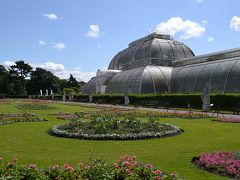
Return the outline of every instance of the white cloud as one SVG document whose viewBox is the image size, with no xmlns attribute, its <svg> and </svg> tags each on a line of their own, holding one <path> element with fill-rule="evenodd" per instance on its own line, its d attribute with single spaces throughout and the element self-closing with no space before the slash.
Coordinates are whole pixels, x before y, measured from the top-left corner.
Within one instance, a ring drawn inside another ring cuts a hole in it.
<svg viewBox="0 0 240 180">
<path fill-rule="evenodd" d="M 15 65 L 15 62 L 11 61 L 5 61 L 1 64 L 7 69 L 11 67 L 9 66 Z"/>
<path fill-rule="evenodd" d="M 45 41 L 41 40 L 39 40 L 38 43 L 40 45 L 45 45 Z"/>
<path fill-rule="evenodd" d="M 236 16 L 234 16 L 231 20 L 230 24 L 230 28 L 236 30 L 236 31 L 240 31 L 240 17 Z"/>
<path fill-rule="evenodd" d="M 34 68 L 32 69 L 36 69 L 38 67 L 45 69 L 51 72 L 58 77 L 62 79 L 68 79 L 71 73 L 78 81 L 85 81 L 85 82 L 89 81 L 92 77 L 96 75 L 96 73 L 94 72 L 89 72 L 83 71 L 83 69 L 79 66 L 76 67 L 72 69 L 66 69 L 64 65 L 62 64 L 60 64 L 49 61 L 50 62 L 48 62 L 41 64 L 29 64 Z M 4 67 L 8 69 L 10 66 L 16 64 L 12 61 L 4 61 L 2 64 Z"/>
<path fill-rule="evenodd" d="M 212 42 L 214 41 L 214 38 L 212 37 L 208 37 L 207 41 L 211 43 Z"/>
<path fill-rule="evenodd" d="M 207 24 L 209 22 L 206 20 L 202 20 L 203 25 L 204 24 Z"/>
<path fill-rule="evenodd" d="M 187 20 L 184 21 L 181 17 L 173 17 L 168 20 L 169 21 L 163 22 L 162 22 L 156 26 L 153 30 L 153 32 L 163 33 L 168 34 L 172 36 L 175 36 L 176 33 L 182 33 L 180 37 L 185 39 L 193 37 L 198 37 L 202 35 L 205 31 L 205 28 L 193 21 Z"/>
<path fill-rule="evenodd" d="M 101 37 L 100 36 L 100 29 L 98 25 L 90 25 L 89 27 L 89 31 L 87 32 L 86 37 L 95 38 Z"/>
<path fill-rule="evenodd" d="M 53 13 L 48 14 L 47 15 L 46 13 L 42 15 L 50 20 L 56 20 L 60 18 L 55 14 Z"/>
<path fill-rule="evenodd" d="M 33 67 L 37 68 L 35 67 L 40 67 L 47 70 L 52 72 L 63 71 L 65 70 L 65 68 L 63 64 L 58 64 L 51 62 L 45 62 L 47 63 L 37 65 L 33 65 Z"/>
<path fill-rule="evenodd" d="M 60 43 L 53 44 L 55 45 L 53 47 L 60 50 L 65 49 L 66 45 L 65 47 L 65 44 L 60 42 Z"/>
</svg>

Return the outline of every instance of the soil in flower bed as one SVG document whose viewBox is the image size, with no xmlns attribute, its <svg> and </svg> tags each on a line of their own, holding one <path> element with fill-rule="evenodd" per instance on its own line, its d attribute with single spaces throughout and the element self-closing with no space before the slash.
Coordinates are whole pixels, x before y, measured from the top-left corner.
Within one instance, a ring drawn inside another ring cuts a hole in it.
<svg viewBox="0 0 240 180">
<path fill-rule="evenodd" d="M 193 158 L 192 162 L 199 168 L 203 169 L 216 174 L 224 176 L 227 176 L 231 178 L 240 179 L 240 153 L 238 152 L 230 152 L 218 151 L 220 152 L 207 153 L 203 153 L 198 156 Z"/>
<path fill-rule="evenodd" d="M 93 179 L 118 180 L 128 180 L 132 179 L 147 180 L 145 179 L 154 180 L 162 180 L 160 179 L 169 180 L 174 180 L 181 179 L 174 173 L 168 174 L 163 172 L 159 169 L 154 168 L 153 164 L 145 164 L 142 162 L 136 160 L 137 157 L 126 155 L 119 159 L 116 163 L 112 164 L 108 164 L 102 159 L 92 159 L 89 164 L 79 163 L 76 167 L 66 163 L 62 166 L 57 164 L 51 166 L 47 169 L 39 168 L 34 164 L 30 164 L 24 165 L 20 164 L 16 158 L 4 163 L 4 159 L 0 157 L 0 179 L 39 179 L 43 180 L 58 179 L 77 180 L 75 179 L 89 180 Z"/>
<path fill-rule="evenodd" d="M 47 121 L 43 119 L 42 119 L 34 114 L 30 113 L 0 113 L 0 125 L 13 123 L 20 122 L 32 122 Z"/>
<path fill-rule="evenodd" d="M 135 118 L 131 116 L 126 119 L 120 119 L 115 116 L 94 114 L 89 121 L 85 121 L 81 118 L 73 120 L 66 124 L 54 126 L 51 131 L 54 135 L 59 136 L 72 138 L 87 139 L 94 139 L 98 140 L 105 139 L 114 139 L 118 140 L 131 139 L 138 139 L 159 138 L 165 136 L 175 135 L 181 133 L 181 131 L 179 127 L 152 119 L 146 121 L 142 121 Z"/>
</svg>

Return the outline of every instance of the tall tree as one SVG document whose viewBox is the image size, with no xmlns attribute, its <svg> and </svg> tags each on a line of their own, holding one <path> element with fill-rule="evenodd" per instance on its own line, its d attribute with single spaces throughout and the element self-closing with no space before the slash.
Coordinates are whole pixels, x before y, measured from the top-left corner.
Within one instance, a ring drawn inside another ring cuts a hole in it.
<svg viewBox="0 0 240 180">
<path fill-rule="evenodd" d="M 32 71 L 32 67 L 27 63 L 26 63 L 22 60 L 18 60 L 20 61 L 16 61 L 14 65 L 10 66 L 9 71 L 10 76 L 17 82 L 15 82 L 16 84 L 19 83 L 20 85 L 20 90 L 19 94 L 24 94 L 25 92 L 25 78 L 29 76 L 30 72 Z M 17 93 L 18 95 L 18 92 Z"/>
<path fill-rule="evenodd" d="M 68 81 L 67 84 L 68 87 L 77 87 L 78 85 L 78 80 L 77 82 L 76 77 L 75 79 L 71 73 Z"/>
<path fill-rule="evenodd" d="M 51 73 L 51 72 L 41 68 L 36 68 L 36 70 L 31 73 L 31 75 L 29 83 L 27 86 L 27 90 L 29 94 L 39 94 L 39 90 L 41 89 L 43 90 L 48 89 L 48 90 L 52 89 L 54 93 L 56 93 L 58 92 L 60 87 L 59 84 L 60 79 Z"/>
</svg>

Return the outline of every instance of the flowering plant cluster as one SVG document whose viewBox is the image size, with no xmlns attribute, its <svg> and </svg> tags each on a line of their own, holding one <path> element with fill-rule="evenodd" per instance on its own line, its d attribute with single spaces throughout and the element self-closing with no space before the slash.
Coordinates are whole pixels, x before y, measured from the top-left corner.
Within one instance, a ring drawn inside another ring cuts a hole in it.
<svg viewBox="0 0 240 180">
<path fill-rule="evenodd" d="M 172 112 L 155 112 L 157 113 L 151 112 L 147 112 L 142 115 L 146 117 L 150 117 L 167 118 L 180 118 L 189 119 L 193 119 L 208 118 L 209 116 L 208 114 L 199 112 L 179 112 L 176 111 Z"/>
<path fill-rule="evenodd" d="M 154 180 L 174 180 L 179 179 L 175 173 L 169 174 L 164 173 L 160 170 L 154 168 L 152 164 L 145 164 L 136 160 L 136 157 L 126 155 L 122 157 L 118 161 L 112 165 L 107 164 L 104 160 L 100 159 L 93 159 L 89 164 L 79 163 L 76 167 L 66 163 L 62 166 L 58 165 L 58 164 L 51 166 L 47 169 L 38 168 L 37 165 L 33 164 L 23 165 L 19 163 L 16 158 L 13 159 L 5 163 L 3 162 L 3 158 L 0 157 L 0 179 L 32 179 L 45 180 L 62 179 L 75 180 L 79 179 L 86 180 L 102 179 L 109 180 L 138 180 L 147 180 L 145 179 Z"/>
<path fill-rule="evenodd" d="M 16 104 L 16 108 L 20 109 L 21 110 L 47 110 L 54 109 L 55 107 L 50 105 L 48 105 L 52 103 L 51 101 L 37 100 L 25 100 L 21 101 L 17 106 Z"/>
<path fill-rule="evenodd" d="M 119 108 L 104 108 L 103 110 L 98 112 L 100 114 L 105 114 L 119 116 L 123 116 L 121 117 L 132 115 L 130 116 L 138 117 L 151 118 L 149 117 L 162 118 L 180 118 L 191 119 L 208 118 L 209 116 L 208 114 L 200 112 L 176 112 L 178 111 L 170 112 L 158 112 L 150 111 L 146 112 L 142 111 L 136 111 L 127 109 Z M 88 114 L 87 111 L 86 114 Z"/>
<path fill-rule="evenodd" d="M 78 116 L 74 114 L 61 114 L 63 115 L 58 115 L 57 118 L 63 120 L 73 120 L 78 118 Z"/>
<path fill-rule="evenodd" d="M 57 136 L 64 137 L 72 138 L 87 139 L 105 140 L 109 139 L 118 140 L 139 139 L 160 138 L 160 137 L 173 135 L 181 133 L 181 129 L 179 127 L 166 123 L 160 122 L 157 120 L 151 119 L 147 121 L 142 121 L 137 119 L 133 116 L 128 116 L 124 119 L 120 119 L 115 116 L 111 115 L 92 114 L 92 115 L 89 121 L 84 121 L 80 118 L 72 120 L 66 124 L 62 124 L 54 126 L 51 130 L 52 133 Z"/>
<path fill-rule="evenodd" d="M 219 117 L 219 118 L 214 121 L 216 121 L 220 122 L 233 123 L 240 123 L 240 118 L 238 117 Z"/>
<path fill-rule="evenodd" d="M 240 179 L 240 160 L 239 153 L 229 152 L 225 152 L 221 151 L 219 152 L 207 153 L 203 153 L 201 154 L 197 157 L 193 158 L 193 163 L 200 168 L 202 168 L 211 172 L 222 175 L 232 177 L 230 178 L 235 178 Z"/>
<path fill-rule="evenodd" d="M 34 114 L 30 113 L 0 113 L 0 125 L 5 124 L 7 124 L 19 122 L 35 122 L 44 121 L 44 120 Z"/>
<path fill-rule="evenodd" d="M 11 101 L 7 99 L 0 99 L 0 105 L 3 105 L 10 104 Z"/>
</svg>

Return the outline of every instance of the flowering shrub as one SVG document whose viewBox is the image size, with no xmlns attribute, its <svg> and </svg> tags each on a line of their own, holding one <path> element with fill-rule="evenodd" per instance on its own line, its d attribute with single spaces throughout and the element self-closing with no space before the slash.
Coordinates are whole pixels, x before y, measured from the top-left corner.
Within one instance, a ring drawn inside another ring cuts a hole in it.
<svg viewBox="0 0 240 180">
<path fill-rule="evenodd" d="M 238 117 L 219 117 L 219 118 L 214 121 L 222 122 L 233 123 L 240 123 L 240 118 Z"/>
<path fill-rule="evenodd" d="M 202 168 L 214 173 L 239 179 L 240 177 L 240 160 L 239 153 L 230 152 L 226 152 L 220 151 L 221 152 L 207 153 L 203 153 L 201 154 L 197 157 L 193 158 L 193 163 L 200 168 Z"/>
<path fill-rule="evenodd" d="M 0 125 L 5 124 L 7 124 L 19 122 L 33 122 L 44 121 L 44 119 L 42 119 L 34 114 L 30 113 L 0 113 Z"/>
<path fill-rule="evenodd" d="M 160 122 L 156 120 L 151 119 L 148 121 L 143 121 L 139 120 L 132 116 L 128 116 L 125 120 L 120 119 L 115 116 L 111 115 L 107 115 L 93 114 L 90 119 L 90 121 L 84 121 L 80 118 L 71 120 L 69 123 L 65 124 L 57 125 L 52 128 L 51 131 L 54 135 L 63 137 L 85 139 L 94 139 L 98 140 L 103 139 L 114 139 L 116 140 L 135 139 L 161 138 L 160 137 L 173 135 L 181 133 L 181 131 L 179 127 L 166 123 Z"/>
<path fill-rule="evenodd" d="M 136 160 L 136 157 L 126 155 L 122 157 L 117 162 L 112 165 L 107 164 L 106 162 L 101 159 L 95 159 L 90 162 L 90 164 L 79 163 L 76 167 L 66 163 L 62 166 L 56 164 L 56 165 L 51 166 L 47 169 L 38 168 L 35 164 L 22 165 L 15 159 L 11 160 L 6 163 L 4 163 L 2 158 L 0 158 L 0 179 L 37 179 L 41 180 L 58 179 L 62 179 L 75 180 L 79 179 L 92 180 L 96 179 L 117 180 L 132 179 L 147 180 L 145 179 L 154 180 L 152 179 L 161 180 L 174 180 L 179 179 L 175 173 L 169 174 L 164 173 L 160 170 L 155 168 L 152 164 L 145 164 Z"/>
</svg>

